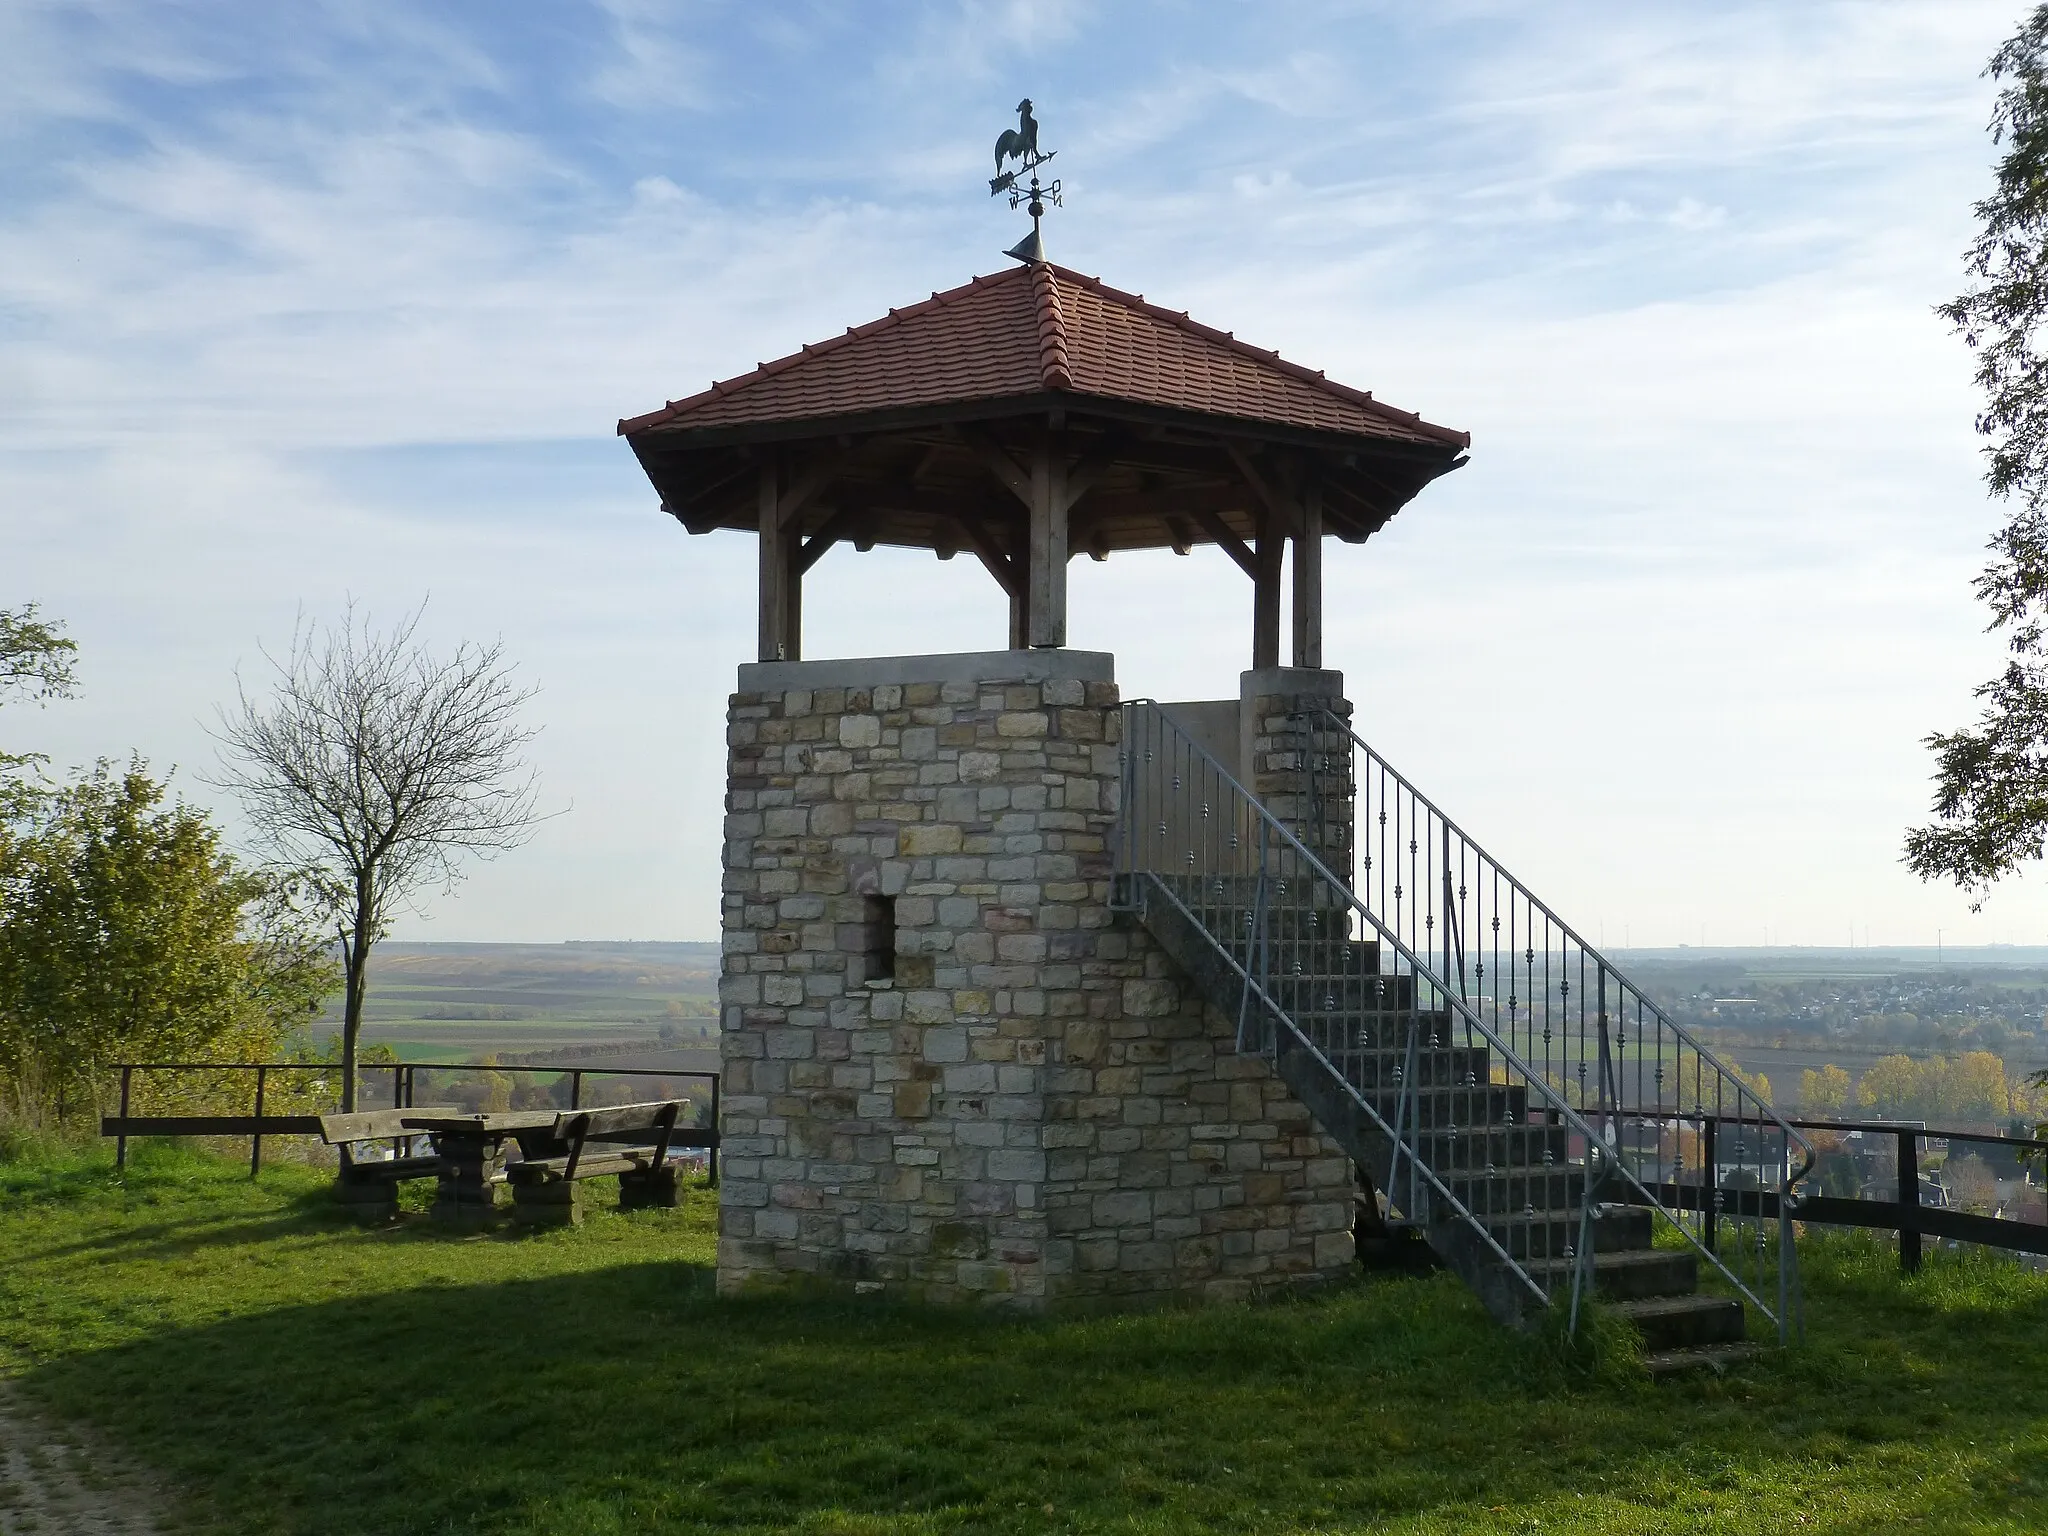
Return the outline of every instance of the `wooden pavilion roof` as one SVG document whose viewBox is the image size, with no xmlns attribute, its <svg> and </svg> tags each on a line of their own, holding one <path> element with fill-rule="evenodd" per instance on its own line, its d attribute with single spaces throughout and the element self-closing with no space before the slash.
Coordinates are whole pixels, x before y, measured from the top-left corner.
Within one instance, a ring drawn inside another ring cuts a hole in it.
<svg viewBox="0 0 2048 1536">
<path fill-rule="evenodd" d="M 1354 543 L 1369 537 L 1434 478 L 1462 464 L 1469 434 L 1434 424 L 1168 309 L 1056 265 L 1037 263 L 987 275 L 619 425 L 669 511 L 692 532 L 760 528 L 759 474 L 771 462 L 787 492 L 779 503 L 790 534 L 816 551 L 842 541 L 980 553 L 984 559 L 1022 559 L 1018 472 L 1052 440 L 1068 487 L 1068 547 L 1103 558 L 1115 550 L 1220 544 L 1245 568 L 1266 511 L 1314 484 L 1324 529 Z"/>
</svg>

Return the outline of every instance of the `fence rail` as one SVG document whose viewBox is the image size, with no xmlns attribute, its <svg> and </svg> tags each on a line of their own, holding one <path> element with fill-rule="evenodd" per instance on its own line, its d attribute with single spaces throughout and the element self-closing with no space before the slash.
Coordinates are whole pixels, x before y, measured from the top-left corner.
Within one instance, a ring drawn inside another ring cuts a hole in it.
<svg viewBox="0 0 2048 1536">
<path fill-rule="evenodd" d="M 130 1136 L 165 1135 L 249 1136 L 251 1178 L 260 1171 L 265 1136 L 321 1134 L 319 1115 L 265 1113 L 266 1096 L 273 1073 L 294 1073 L 333 1076 L 340 1070 L 337 1064 L 312 1062 L 228 1063 L 212 1062 L 119 1063 L 119 1111 L 102 1122 L 102 1134 L 116 1137 L 116 1169 L 124 1169 Z M 581 1109 L 585 1077 L 679 1079 L 709 1082 L 708 1102 L 700 1106 L 700 1129 L 708 1133 L 707 1176 L 716 1183 L 721 1075 L 716 1072 L 684 1069 L 552 1066 L 400 1061 L 362 1064 L 358 1070 L 362 1076 L 390 1074 L 391 1108 L 416 1107 L 419 1075 L 424 1072 L 541 1076 L 570 1079 L 568 1110 Z M 253 1073 L 253 1112 L 248 1115 L 136 1116 L 130 1114 L 136 1073 L 192 1072 Z"/>
<path fill-rule="evenodd" d="M 1792 1214 L 1800 1222 L 1890 1230 L 1899 1234 L 1900 1268 L 1908 1274 L 1920 1268 L 1923 1238 L 1931 1237 L 2033 1254 L 2048 1254 L 2048 1223 L 2031 1222 L 1924 1204 L 1920 1194 L 1920 1143 L 1937 1141 L 2001 1147 L 2021 1156 L 2048 1153 L 2048 1140 L 1880 1121 L 1847 1121 L 1786 1117 L 1791 1126 L 1833 1133 L 1858 1133 L 1896 1138 L 1896 1198 L 1890 1201 L 1812 1193 L 1796 1194 Z"/>
</svg>

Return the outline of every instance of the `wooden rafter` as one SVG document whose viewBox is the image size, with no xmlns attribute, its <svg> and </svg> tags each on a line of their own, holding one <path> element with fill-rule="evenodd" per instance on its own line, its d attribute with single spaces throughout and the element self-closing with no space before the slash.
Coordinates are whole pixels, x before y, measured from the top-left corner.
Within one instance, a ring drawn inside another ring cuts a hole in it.
<svg viewBox="0 0 2048 1536">
<path fill-rule="evenodd" d="M 1226 438 L 1222 444 L 1250 488 L 1267 512 L 1279 520 L 1287 532 L 1292 533 L 1298 521 L 1298 507 L 1268 481 L 1241 446 Z"/>
<path fill-rule="evenodd" d="M 1205 507 L 1193 507 L 1190 512 L 1215 542 L 1247 576 L 1256 581 L 1259 574 L 1257 560 L 1251 548 L 1231 530 L 1218 513 Z"/>
</svg>

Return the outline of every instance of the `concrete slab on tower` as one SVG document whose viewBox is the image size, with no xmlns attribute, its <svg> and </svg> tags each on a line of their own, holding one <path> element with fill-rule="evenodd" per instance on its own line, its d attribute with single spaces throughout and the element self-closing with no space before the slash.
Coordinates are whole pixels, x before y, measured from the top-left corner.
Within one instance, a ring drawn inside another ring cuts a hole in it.
<svg viewBox="0 0 2048 1536">
<path fill-rule="evenodd" d="M 739 667 L 738 688 L 741 693 L 841 687 L 871 688 L 876 686 L 979 681 L 997 679 L 1027 683 L 1064 680 L 1107 683 L 1114 681 L 1114 658 L 1111 653 L 1051 648 L 885 657 L 749 663 Z"/>
</svg>

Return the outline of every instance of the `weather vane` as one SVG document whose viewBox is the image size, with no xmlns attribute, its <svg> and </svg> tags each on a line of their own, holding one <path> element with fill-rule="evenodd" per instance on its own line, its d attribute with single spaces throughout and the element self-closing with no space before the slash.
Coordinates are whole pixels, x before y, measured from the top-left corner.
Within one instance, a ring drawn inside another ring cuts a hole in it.
<svg viewBox="0 0 2048 1536">
<path fill-rule="evenodd" d="M 1032 102 L 1028 98 L 1018 103 L 1019 126 L 1002 132 L 996 143 L 994 153 L 996 175 L 990 183 L 991 196 L 1007 196 L 1012 210 L 1024 204 L 1033 221 L 1032 233 L 1004 254 L 1027 263 L 1041 263 L 1046 259 L 1039 226 L 1047 203 L 1062 206 L 1060 180 L 1041 187 L 1037 169 L 1054 158 L 1055 151 L 1041 152 L 1038 146 L 1038 124 L 1032 113 Z M 1030 174 L 1028 187 L 1018 187 L 1018 176 Z M 1003 168 L 1006 160 L 1016 160 L 1018 165 L 1006 172 Z"/>
</svg>

